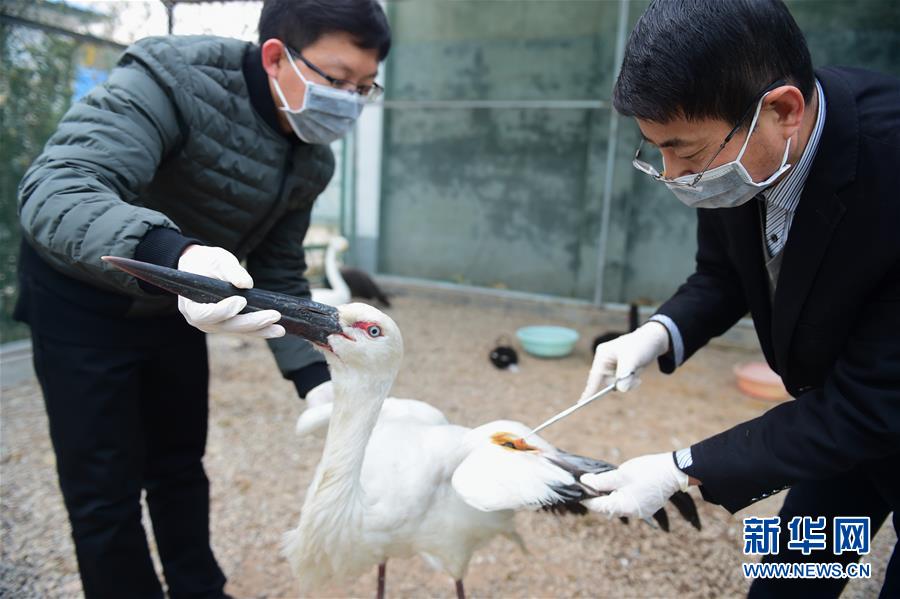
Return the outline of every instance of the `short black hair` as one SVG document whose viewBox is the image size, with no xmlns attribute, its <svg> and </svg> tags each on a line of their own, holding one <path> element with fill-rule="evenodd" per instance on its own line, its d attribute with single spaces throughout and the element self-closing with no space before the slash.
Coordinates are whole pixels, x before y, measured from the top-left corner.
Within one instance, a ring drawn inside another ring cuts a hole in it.
<svg viewBox="0 0 900 599">
<path fill-rule="evenodd" d="M 287 45 L 301 51 L 318 40 L 323 34 L 345 32 L 354 37 L 358 46 L 367 49 L 377 49 L 379 62 L 385 59 L 391 47 L 391 32 L 385 13 L 377 0 L 265 0 L 260 17 L 258 28 L 260 45 L 269 39 L 279 39 Z"/>
<path fill-rule="evenodd" d="M 782 0 L 654 0 L 637 22 L 628 40 L 622 67 L 613 91 L 613 106 L 623 115 L 665 124 L 675 118 L 684 118 L 688 120 L 719 119 L 735 125 L 763 90 L 780 78 L 797 87 L 809 103 L 814 87 L 813 67 L 804 36 Z"/>
</svg>

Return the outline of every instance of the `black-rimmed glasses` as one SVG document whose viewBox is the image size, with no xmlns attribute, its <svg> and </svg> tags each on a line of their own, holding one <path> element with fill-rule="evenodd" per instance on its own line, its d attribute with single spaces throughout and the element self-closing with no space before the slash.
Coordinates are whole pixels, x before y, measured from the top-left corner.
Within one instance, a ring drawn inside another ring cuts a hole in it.
<svg viewBox="0 0 900 599">
<path fill-rule="evenodd" d="M 305 58 L 301 53 L 285 45 L 289 60 L 292 60 L 295 56 L 305 65 L 328 82 L 332 87 L 359 95 L 367 102 L 373 102 L 382 96 L 384 92 L 384 88 L 374 81 L 371 85 L 359 85 L 354 82 L 332 77 L 327 74 L 318 67 Z"/>
<path fill-rule="evenodd" d="M 754 98 L 735 125 L 722 142 L 717 150 L 690 182 L 684 182 L 665 178 L 654 166 L 639 158 L 642 148 L 646 140 L 642 137 L 631 164 L 637 169 L 670 185 L 681 187 L 693 187 L 697 185 L 710 166 L 725 147 L 739 130 L 749 115 L 755 112 L 755 108 L 763 97 L 772 90 L 786 83 L 785 79 L 779 79 L 768 86 L 758 94 Z M 748 135 L 752 132 L 748 131 Z"/>
</svg>

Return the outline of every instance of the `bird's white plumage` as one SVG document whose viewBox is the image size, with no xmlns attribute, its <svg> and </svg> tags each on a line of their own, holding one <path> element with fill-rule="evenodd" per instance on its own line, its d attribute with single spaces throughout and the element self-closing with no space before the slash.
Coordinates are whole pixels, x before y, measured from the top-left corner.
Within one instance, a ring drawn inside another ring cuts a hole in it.
<svg viewBox="0 0 900 599">
<path fill-rule="evenodd" d="M 298 527 L 285 535 L 284 552 L 306 590 L 336 579 L 354 577 L 389 558 L 419 555 L 457 580 L 462 580 L 473 551 L 499 533 L 521 543 L 514 526 L 514 508 L 539 506 L 553 499 L 552 483 L 572 484 L 573 476 L 543 458 L 555 450 L 538 437 L 528 439 L 535 452 L 506 451 L 491 441 L 491 435 L 500 431 L 522 436 L 530 430 L 519 422 L 499 421 L 471 429 L 450 424 L 439 410 L 418 400 L 386 399 L 402 358 L 402 338 L 394 321 L 370 305 L 354 304 L 339 307 L 345 334 L 328 338 L 333 351 L 326 351 L 335 391 L 335 403 L 308 409 L 298 421 L 298 431 L 307 434 L 329 425 L 322 457 L 305 498 Z M 366 336 L 366 323 L 377 323 L 384 335 L 373 339 Z"/>
<path fill-rule="evenodd" d="M 455 470 L 452 479 L 452 486 L 468 504 L 481 510 L 490 511 L 508 509 L 536 508 L 561 501 L 562 497 L 553 488 L 577 484 L 572 474 L 547 459 L 556 450 L 537 436 L 529 437 L 528 444 L 535 447 L 537 451 L 519 451 L 496 444 L 491 438 L 497 432 L 507 432 L 518 438 L 524 437 L 531 430 L 519 422 L 499 421 L 483 425 L 469 432 L 466 444 L 472 449 Z"/>
<path fill-rule="evenodd" d="M 333 406 L 332 402 L 312 407 L 309 407 L 301 413 L 296 423 L 295 430 L 298 435 L 305 436 L 321 431 L 326 428 L 330 419 Z"/>
<path fill-rule="evenodd" d="M 448 423 L 444 414 L 429 404 L 418 400 L 394 398 L 388 397 L 384 401 L 379 417 L 379 422 L 386 419 L 418 422 L 424 424 L 444 424 Z M 326 427 L 330 419 L 333 404 L 328 403 L 309 408 L 302 412 L 296 424 L 296 433 L 303 436 L 320 431 Z"/>
<path fill-rule="evenodd" d="M 312 300 L 332 306 L 340 306 L 350 301 L 351 295 L 349 287 L 344 280 L 340 272 L 340 264 L 337 256 L 349 248 L 349 242 L 343 236 L 335 236 L 330 239 L 325 252 L 324 263 L 325 275 L 332 288 L 314 288 L 310 290 Z"/>
</svg>

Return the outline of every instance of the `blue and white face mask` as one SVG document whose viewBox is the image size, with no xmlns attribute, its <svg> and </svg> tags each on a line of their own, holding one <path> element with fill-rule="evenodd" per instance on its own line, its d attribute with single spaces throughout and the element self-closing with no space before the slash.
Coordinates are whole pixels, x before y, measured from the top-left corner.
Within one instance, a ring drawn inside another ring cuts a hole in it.
<svg viewBox="0 0 900 599">
<path fill-rule="evenodd" d="M 282 105 L 278 108 L 285 112 L 291 128 L 302 141 L 313 144 L 328 144 L 344 136 L 353 126 L 360 115 L 365 103 L 365 98 L 356 93 L 313 82 L 304 77 L 288 50 L 286 50 L 289 63 L 305 85 L 304 98 L 299 108 L 291 109 L 276 79 L 272 78 L 273 85 Z"/>
<path fill-rule="evenodd" d="M 766 94 L 760 100 L 749 128 L 747 137 L 735 160 L 706 171 L 699 182 L 693 184 L 697 174 L 689 174 L 673 179 L 660 179 L 681 202 L 690 207 L 697 208 L 730 208 L 740 206 L 774 183 L 782 175 L 792 167 L 787 162 L 792 138 L 788 138 L 781 162 L 773 174 L 761 182 L 755 182 L 741 162 L 743 156 L 758 119 Z"/>
</svg>

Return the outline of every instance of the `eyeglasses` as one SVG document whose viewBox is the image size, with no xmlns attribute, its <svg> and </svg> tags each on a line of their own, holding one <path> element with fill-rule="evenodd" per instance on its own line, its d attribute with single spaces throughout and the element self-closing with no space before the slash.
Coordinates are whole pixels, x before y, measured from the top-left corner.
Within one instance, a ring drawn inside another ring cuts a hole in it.
<svg viewBox="0 0 900 599">
<path fill-rule="evenodd" d="M 680 187 L 693 187 L 697 185 L 712 163 L 739 130 L 749 115 L 755 112 L 756 106 L 765 95 L 774 89 L 787 83 L 784 79 L 779 79 L 768 86 L 755 96 L 734 127 L 728 134 L 715 152 L 705 165 L 690 182 L 683 182 L 665 178 L 654 166 L 639 158 L 642 148 L 646 140 L 642 138 L 631 163 L 636 169 L 653 177 L 657 180 L 663 180 L 670 185 Z"/>
<path fill-rule="evenodd" d="M 332 87 L 353 93 L 362 97 L 367 103 L 375 101 L 383 95 L 385 89 L 375 81 L 370 85 L 359 85 L 351 81 L 331 77 L 304 57 L 297 50 L 285 45 L 289 59 L 292 60 L 295 56 L 305 65 L 328 82 Z"/>
</svg>

